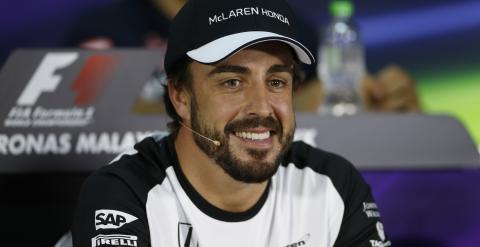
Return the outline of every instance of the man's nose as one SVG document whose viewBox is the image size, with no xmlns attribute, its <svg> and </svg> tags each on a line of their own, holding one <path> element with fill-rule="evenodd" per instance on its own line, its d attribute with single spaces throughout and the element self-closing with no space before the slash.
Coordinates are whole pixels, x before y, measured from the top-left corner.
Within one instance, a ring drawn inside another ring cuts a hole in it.
<svg viewBox="0 0 480 247">
<path fill-rule="evenodd" d="M 247 100 L 246 110 L 247 115 L 252 116 L 260 116 L 264 117 L 269 116 L 273 114 L 273 110 L 270 97 L 271 97 L 270 93 L 264 84 L 265 83 L 257 83 L 249 89 Z"/>
</svg>

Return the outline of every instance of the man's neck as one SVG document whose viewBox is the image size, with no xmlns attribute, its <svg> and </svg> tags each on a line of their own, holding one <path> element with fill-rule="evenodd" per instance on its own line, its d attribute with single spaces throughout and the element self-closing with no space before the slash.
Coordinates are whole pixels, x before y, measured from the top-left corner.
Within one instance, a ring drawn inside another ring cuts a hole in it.
<svg viewBox="0 0 480 247">
<path fill-rule="evenodd" d="M 243 212 L 254 206 L 266 189 L 268 182 L 256 183 L 246 183 L 235 180 L 229 175 L 212 159 L 207 156 L 194 142 L 191 132 L 188 132 L 182 127 L 175 140 L 175 147 L 181 168 L 186 178 L 200 195 L 211 204 L 223 210 L 233 212 Z"/>
</svg>

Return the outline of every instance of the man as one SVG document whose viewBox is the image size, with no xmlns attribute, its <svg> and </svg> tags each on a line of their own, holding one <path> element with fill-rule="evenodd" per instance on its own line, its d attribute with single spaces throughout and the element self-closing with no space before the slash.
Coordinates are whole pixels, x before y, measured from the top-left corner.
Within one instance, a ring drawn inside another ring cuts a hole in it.
<svg viewBox="0 0 480 247">
<path fill-rule="evenodd" d="M 298 62 L 313 63 L 313 56 L 295 37 L 295 21 L 287 4 L 279 0 L 241 0 L 233 1 L 211 0 L 190 0 L 173 20 L 164 66 L 168 76 L 168 94 L 165 99 L 167 111 L 174 121 L 169 124 L 172 134 L 166 137 L 149 137 L 135 145 L 135 150 L 121 156 L 89 178 L 83 188 L 73 228 L 74 246 L 152 246 L 156 247 L 189 246 L 215 247 L 220 246 L 270 246 L 274 247 L 299 246 L 389 246 L 370 189 L 350 163 L 337 155 L 318 150 L 301 142 L 292 143 L 295 126 L 292 98 L 293 87 L 299 81 Z"/>
</svg>

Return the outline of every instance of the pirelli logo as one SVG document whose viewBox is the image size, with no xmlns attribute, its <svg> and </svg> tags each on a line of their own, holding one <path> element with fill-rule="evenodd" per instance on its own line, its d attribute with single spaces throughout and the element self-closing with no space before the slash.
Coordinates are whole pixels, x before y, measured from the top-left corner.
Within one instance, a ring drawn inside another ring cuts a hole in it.
<svg viewBox="0 0 480 247">
<path fill-rule="evenodd" d="M 138 237 L 137 236 L 127 235 L 116 234 L 104 235 L 100 234 L 93 238 L 92 239 L 92 247 L 103 246 L 137 246 L 137 241 Z"/>
</svg>

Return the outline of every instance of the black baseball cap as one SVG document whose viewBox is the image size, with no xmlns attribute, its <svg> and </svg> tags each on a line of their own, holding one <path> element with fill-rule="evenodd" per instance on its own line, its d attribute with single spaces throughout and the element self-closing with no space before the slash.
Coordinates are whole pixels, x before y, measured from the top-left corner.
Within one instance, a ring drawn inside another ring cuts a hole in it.
<svg viewBox="0 0 480 247">
<path fill-rule="evenodd" d="M 267 41 L 278 41 L 283 42 L 291 46 L 300 61 L 306 64 L 314 63 L 314 57 L 310 51 L 298 41 L 296 34 L 296 25 L 293 13 L 285 0 L 189 0 L 175 17 L 171 25 L 164 65 L 166 71 L 168 75 L 175 64 L 186 56 L 200 63 L 209 64 L 216 63 L 234 54 L 242 49 L 254 44 Z"/>
</svg>

